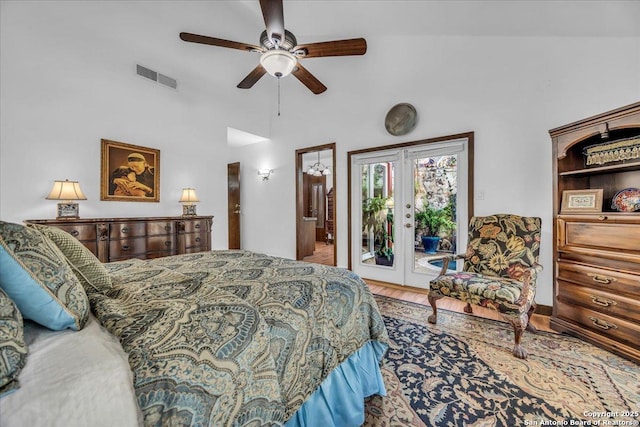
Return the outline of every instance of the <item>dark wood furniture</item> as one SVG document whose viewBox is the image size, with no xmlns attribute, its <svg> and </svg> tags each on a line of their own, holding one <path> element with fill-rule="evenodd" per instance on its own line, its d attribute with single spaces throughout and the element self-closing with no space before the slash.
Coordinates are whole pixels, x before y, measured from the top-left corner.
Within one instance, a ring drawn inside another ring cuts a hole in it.
<svg viewBox="0 0 640 427">
<path fill-rule="evenodd" d="M 211 250 L 211 227 L 213 216 L 191 216 L 189 217 L 154 217 L 132 218 L 91 218 L 60 220 L 28 220 L 24 222 L 53 226 L 67 231 L 81 242 L 102 262 L 110 262 L 133 258 L 147 259 L 179 254 L 207 251 Z"/>
<path fill-rule="evenodd" d="M 550 326 L 555 330 L 572 334 L 625 357 L 640 363 L 640 212 L 618 212 L 611 207 L 613 197 L 620 190 L 631 187 L 640 188 L 640 158 L 612 161 L 599 165 L 587 165 L 583 152 L 586 147 L 640 136 L 640 102 L 550 130 L 553 146 L 554 266 L 554 305 Z M 561 212 L 563 190 L 603 189 L 603 201 L 602 212 L 586 213 Z"/>
<path fill-rule="evenodd" d="M 303 217 L 301 234 L 299 237 L 301 247 L 301 251 L 302 257 L 310 256 L 313 255 L 315 249 L 316 233 L 315 235 L 316 226 L 316 222 L 317 218 L 313 217 Z"/>
<path fill-rule="evenodd" d="M 326 199 L 327 197 L 327 219 L 325 223 L 325 234 L 327 243 L 334 243 L 334 221 L 333 216 L 334 210 L 333 205 L 334 207 L 334 190 L 332 187 L 327 194 Z"/>
</svg>

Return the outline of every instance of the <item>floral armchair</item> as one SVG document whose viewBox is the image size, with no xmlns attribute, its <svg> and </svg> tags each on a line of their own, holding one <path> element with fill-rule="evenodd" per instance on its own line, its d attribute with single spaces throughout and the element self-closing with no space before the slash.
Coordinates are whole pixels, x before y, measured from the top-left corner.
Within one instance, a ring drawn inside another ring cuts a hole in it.
<svg viewBox="0 0 640 427">
<path fill-rule="evenodd" d="M 529 324 L 529 320 L 535 309 L 536 276 L 543 268 L 538 264 L 540 240 L 541 222 L 540 218 L 501 214 L 482 217 L 473 217 L 470 221 L 467 253 L 445 257 L 440 275 L 430 282 L 429 301 L 434 313 L 428 318 L 429 322 L 435 324 L 437 320 L 437 312 L 436 301 L 445 296 L 466 302 L 465 312 L 472 313 L 472 304 L 489 308 L 498 311 L 502 318 L 513 325 L 515 342 L 513 353 L 517 358 L 526 359 L 528 353 L 519 345 L 525 328 L 535 332 L 535 328 Z M 458 259 L 464 259 L 463 272 L 447 272 L 449 262 Z"/>
</svg>

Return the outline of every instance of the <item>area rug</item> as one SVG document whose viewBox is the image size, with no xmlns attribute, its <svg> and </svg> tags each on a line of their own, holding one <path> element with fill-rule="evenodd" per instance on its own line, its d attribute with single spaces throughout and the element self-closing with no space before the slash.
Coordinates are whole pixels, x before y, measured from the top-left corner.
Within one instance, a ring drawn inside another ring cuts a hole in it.
<svg viewBox="0 0 640 427">
<path fill-rule="evenodd" d="M 382 371 L 387 391 L 387 397 L 374 396 L 366 400 L 366 418 L 364 426 L 490 426 L 593 425 L 638 425 L 640 406 L 640 366 L 573 337 L 545 332 L 525 333 L 521 342 L 529 354 L 527 361 L 512 356 L 513 334 L 511 326 L 501 322 L 483 319 L 467 314 L 438 310 L 438 322 L 435 326 L 426 321 L 431 312 L 431 307 L 376 295 L 390 338 L 391 346 L 383 361 Z"/>
</svg>

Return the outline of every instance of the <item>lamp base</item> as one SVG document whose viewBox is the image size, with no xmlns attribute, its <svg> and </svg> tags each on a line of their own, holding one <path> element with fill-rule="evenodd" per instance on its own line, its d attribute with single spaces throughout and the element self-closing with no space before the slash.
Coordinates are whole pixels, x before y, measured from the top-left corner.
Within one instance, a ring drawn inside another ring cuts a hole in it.
<svg viewBox="0 0 640 427">
<path fill-rule="evenodd" d="M 79 219 L 79 207 L 78 203 L 58 203 L 57 208 L 58 206 L 57 213 L 57 219 Z"/>
<path fill-rule="evenodd" d="M 182 216 L 196 216 L 196 205 L 183 205 L 183 212 Z"/>
</svg>

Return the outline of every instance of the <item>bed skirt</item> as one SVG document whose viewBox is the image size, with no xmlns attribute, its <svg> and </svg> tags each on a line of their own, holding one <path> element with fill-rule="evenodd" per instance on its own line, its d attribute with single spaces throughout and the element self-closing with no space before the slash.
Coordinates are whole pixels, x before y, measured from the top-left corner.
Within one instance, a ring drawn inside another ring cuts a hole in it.
<svg viewBox="0 0 640 427">
<path fill-rule="evenodd" d="M 361 426 L 365 421 L 364 408 L 364 399 L 375 394 L 386 396 L 386 391 L 380 369 L 380 362 L 388 347 L 387 345 L 377 341 L 369 341 L 340 365 L 327 377 L 310 397 L 285 424 L 286 427 L 309 427 L 313 426 L 332 427 Z"/>
</svg>

